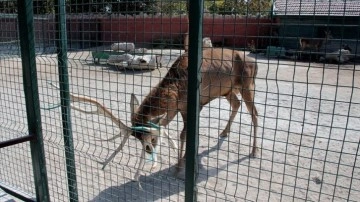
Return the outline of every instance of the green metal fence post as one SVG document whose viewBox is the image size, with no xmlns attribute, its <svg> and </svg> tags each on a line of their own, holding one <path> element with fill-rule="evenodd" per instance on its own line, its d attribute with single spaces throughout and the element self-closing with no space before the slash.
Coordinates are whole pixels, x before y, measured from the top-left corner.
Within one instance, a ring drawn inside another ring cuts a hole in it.
<svg viewBox="0 0 360 202">
<path fill-rule="evenodd" d="M 71 116 L 70 100 L 69 89 L 69 78 L 67 60 L 67 44 L 66 25 L 66 21 L 65 0 L 55 0 L 55 9 L 56 31 L 56 42 L 58 57 L 59 78 L 60 86 L 61 107 L 63 128 L 64 141 L 67 175 L 68 181 L 69 197 L 72 202 L 78 201 L 77 183 L 76 176 L 75 158 L 74 151 L 73 137 L 72 133 Z"/>
<path fill-rule="evenodd" d="M 38 201 L 43 201 L 45 202 L 50 201 L 49 194 L 44 148 L 41 124 L 41 119 L 39 99 L 38 91 L 37 76 L 35 54 L 34 34 L 33 11 L 33 0 L 18 0 L 18 20 L 22 65 L 25 98 L 29 135 L 36 137 L 31 139 L 30 144 L 34 177 L 36 193 L 36 197 Z"/>
<path fill-rule="evenodd" d="M 189 1 L 189 55 L 188 62 L 189 60 L 188 69 L 188 95 L 187 124 L 186 158 L 186 165 L 185 198 L 186 202 L 196 201 L 197 195 L 196 181 L 197 177 L 197 161 L 198 147 L 199 115 L 199 88 L 201 77 L 201 71 L 200 73 L 202 54 L 202 42 L 203 8 L 203 0 L 195 1 Z"/>
</svg>

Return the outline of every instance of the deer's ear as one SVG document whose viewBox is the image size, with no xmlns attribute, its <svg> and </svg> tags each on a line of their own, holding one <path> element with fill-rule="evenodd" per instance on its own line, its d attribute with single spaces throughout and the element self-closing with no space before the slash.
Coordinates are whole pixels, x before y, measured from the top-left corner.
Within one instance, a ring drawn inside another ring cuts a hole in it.
<svg viewBox="0 0 360 202">
<path fill-rule="evenodd" d="M 131 96 L 130 104 L 131 110 L 131 115 L 133 118 L 133 116 L 139 105 L 139 102 L 135 95 L 132 93 Z"/>
</svg>

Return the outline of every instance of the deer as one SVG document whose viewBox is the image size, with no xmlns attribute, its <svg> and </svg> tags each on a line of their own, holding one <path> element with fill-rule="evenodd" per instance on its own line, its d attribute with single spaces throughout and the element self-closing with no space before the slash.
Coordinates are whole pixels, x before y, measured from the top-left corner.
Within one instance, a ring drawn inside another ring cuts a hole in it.
<svg viewBox="0 0 360 202">
<path fill-rule="evenodd" d="M 98 162 L 103 165 L 102 169 L 122 150 L 129 137 L 133 136 L 141 142 L 142 146 L 141 158 L 133 181 L 139 181 L 140 171 L 144 164 L 145 152 L 154 156 L 152 168 L 156 167 L 157 158 L 155 154 L 162 136 L 167 137 L 170 145 L 178 155 L 178 162 L 176 166 L 177 173 L 181 172 L 185 166 L 185 148 L 187 125 L 187 112 L 188 64 L 188 54 L 186 51 L 174 62 L 163 79 L 151 90 L 140 104 L 135 94 L 131 94 L 130 106 L 131 116 L 131 126 L 129 127 L 117 117 L 105 106 L 95 99 L 90 97 L 75 95 L 70 92 L 71 108 L 84 113 L 101 115 L 109 118 L 120 128 L 120 134 L 116 135 L 104 141 L 112 141 L 124 135 L 121 143 L 111 155 L 103 162 Z M 250 157 L 255 157 L 258 151 L 257 142 L 258 113 L 254 103 L 255 87 L 255 78 L 257 74 L 257 65 L 255 60 L 245 55 L 245 52 L 228 49 L 216 48 L 204 49 L 201 67 L 200 104 L 200 110 L 211 101 L 220 97 L 225 97 L 230 104 L 231 108 L 231 113 L 225 129 L 218 135 L 223 138 L 229 135 L 232 123 L 241 105 L 241 102 L 236 95 L 240 94 L 251 116 L 253 125 L 252 129 L 253 135 L 253 142 Z M 183 128 L 180 134 L 180 150 L 170 135 L 166 133 L 165 127 L 171 122 L 179 112 L 183 120 Z M 88 111 L 72 104 L 76 102 L 88 103 L 96 107 L 96 110 Z"/>
<path fill-rule="evenodd" d="M 301 53 L 306 49 L 312 50 L 316 51 L 317 57 L 315 58 L 318 58 L 318 55 L 319 51 L 323 44 L 327 42 L 328 40 L 333 38 L 331 31 L 324 31 L 325 35 L 325 37 L 323 38 L 311 39 L 313 38 L 301 38 L 299 39 L 300 47 L 300 53 L 299 57 L 301 58 Z"/>
<path fill-rule="evenodd" d="M 230 132 L 230 128 L 235 117 L 241 105 L 242 104 L 236 95 L 240 94 L 251 116 L 253 125 L 253 141 L 251 157 L 255 157 L 258 151 L 256 138 L 258 123 L 258 113 L 254 103 L 255 87 L 255 79 L 257 72 L 257 64 L 252 58 L 245 56 L 245 52 L 241 52 L 229 49 L 215 48 L 211 49 L 204 49 L 201 70 L 200 99 L 200 110 L 214 99 L 221 97 L 225 97 L 232 107 L 230 117 L 224 130 L 220 133 L 220 137 L 227 137 Z M 184 52 L 174 63 L 160 83 L 150 91 L 140 105 L 135 95 L 131 95 L 134 105 L 130 107 L 136 112 L 132 116 L 131 121 L 133 126 L 139 127 L 140 126 L 151 127 L 150 123 L 154 123 L 151 119 L 162 116 L 156 123 L 161 126 L 167 126 L 179 112 L 182 117 L 184 126 L 180 134 L 180 149 L 178 157 L 177 172 L 181 172 L 185 165 L 185 148 L 187 125 L 187 91 L 188 85 L 187 81 L 188 73 L 188 53 Z M 158 136 L 153 136 L 151 141 L 156 148 Z M 135 133 L 134 136 L 140 137 L 140 134 Z M 147 150 L 150 153 L 154 152 Z"/>
</svg>

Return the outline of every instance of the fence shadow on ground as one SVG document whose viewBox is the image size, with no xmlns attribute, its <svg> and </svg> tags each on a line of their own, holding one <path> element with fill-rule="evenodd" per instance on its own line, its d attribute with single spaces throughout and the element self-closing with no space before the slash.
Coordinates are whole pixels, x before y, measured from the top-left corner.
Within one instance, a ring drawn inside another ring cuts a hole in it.
<svg viewBox="0 0 360 202">
<path fill-rule="evenodd" d="M 177 195 L 177 201 L 183 201 L 184 197 L 185 186 L 185 182 L 182 180 L 174 177 L 174 173 L 176 168 L 175 165 L 168 168 L 158 171 L 145 176 L 140 176 L 140 182 L 143 189 L 144 190 L 140 190 L 137 182 L 131 181 L 121 185 L 117 186 L 112 186 L 102 191 L 90 201 L 92 202 L 107 201 L 134 201 L 132 200 L 141 201 L 153 201 L 161 199 L 169 198 L 170 196 Z M 207 173 L 209 175 L 200 175 L 198 178 L 197 183 L 205 181 L 210 177 L 215 176 L 221 171 L 226 168 L 226 165 L 222 166 L 222 167 L 205 170 L 206 168 L 200 164 L 199 167 L 199 172 L 203 173 Z M 201 162 L 201 158 L 208 156 L 212 152 L 216 152 L 222 145 L 226 138 L 219 138 L 218 144 L 209 149 L 204 151 L 198 155 L 199 159 L 198 163 Z M 250 158 L 250 155 L 244 157 L 228 163 L 235 163 L 239 164 L 243 161 Z"/>
</svg>

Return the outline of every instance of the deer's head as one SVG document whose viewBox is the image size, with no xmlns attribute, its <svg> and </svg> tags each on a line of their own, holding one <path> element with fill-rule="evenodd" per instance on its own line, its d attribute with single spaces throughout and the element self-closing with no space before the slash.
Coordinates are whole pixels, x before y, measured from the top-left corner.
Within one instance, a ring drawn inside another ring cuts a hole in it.
<svg viewBox="0 0 360 202">
<path fill-rule="evenodd" d="M 131 130 L 131 135 L 140 140 L 143 145 L 145 148 L 147 153 L 153 153 L 154 151 L 154 147 L 155 149 L 158 144 L 158 139 L 163 132 L 162 128 L 158 125 L 160 118 L 160 117 L 153 119 L 150 121 L 146 123 L 140 122 L 136 122 L 133 120 L 139 120 L 134 117 L 137 116 L 137 112 L 139 107 L 139 102 L 135 95 L 133 93 L 131 96 L 130 106 L 131 114 L 132 126 L 128 128 Z"/>
<path fill-rule="evenodd" d="M 156 166 L 156 146 L 158 145 L 158 141 L 161 135 L 165 135 L 169 138 L 169 142 L 176 151 L 177 147 L 176 143 L 171 140 L 170 137 L 162 127 L 158 125 L 158 123 L 161 117 L 154 119 L 150 122 L 145 124 L 139 123 L 132 123 L 132 127 L 129 127 L 125 124 L 117 117 L 107 108 L 102 104 L 95 99 L 90 97 L 74 95 L 75 94 L 70 93 L 70 98 L 72 103 L 70 105 L 72 109 L 88 114 L 92 114 L 101 115 L 105 117 L 109 118 L 118 126 L 120 130 L 120 134 L 114 136 L 108 139 L 102 141 L 112 141 L 118 138 L 123 134 L 124 137 L 121 143 L 113 153 L 103 162 L 98 161 L 103 165 L 102 169 L 122 150 L 130 135 L 135 137 L 140 140 L 143 147 L 142 153 L 142 157 L 140 160 L 139 167 L 134 179 L 138 180 L 139 176 L 140 168 L 144 165 L 145 152 L 153 154 L 153 167 Z M 132 121 L 136 114 L 139 103 L 134 94 L 131 94 L 131 115 Z M 73 104 L 76 102 L 88 103 L 93 106 L 93 110 L 87 110 Z M 59 87 L 49 82 L 50 85 L 58 89 Z"/>
<path fill-rule="evenodd" d="M 324 31 L 325 35 L 325 39 L 328 40 L 333 39 L 333 38 L 332 34 L 330 30 L 326 31 Z"/>
</svg>

